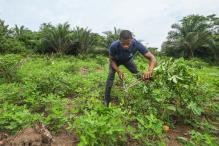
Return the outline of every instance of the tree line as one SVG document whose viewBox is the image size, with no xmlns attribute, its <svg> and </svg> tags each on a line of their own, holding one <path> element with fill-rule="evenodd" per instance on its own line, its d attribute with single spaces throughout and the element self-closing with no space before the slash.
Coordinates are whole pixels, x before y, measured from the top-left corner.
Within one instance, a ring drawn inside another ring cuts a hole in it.
<svg viewBox="0 0 219 146">
<path fill-rule="evenodd" d="M 11 53 L 23 53 L 29 52 L 45 54 L 49 54 L 53 53 L 62 54 L 76 55 L 86 53 L 91 50 L 97 47 L 105 48 L 109 48 L 109 45 L 115 40 L 119 38 L 119 34 L 121 30 L 116 28 L 112 31 L 105 31 L 102 35 L 95 33 L 90 29 L 77 26 L 72 29 L 68 22 L 61 24 L 54 25 L 50 23 L 45 23 L 41 24 L 38 31 L 33 31 L 24 26 L 20 26 L 16 25 L 14 27 L 10 27 L 4 22 L 6 21 L 0 19 L 0 54 Z M 190 15 L 185 17 L 177 23 L 171 26 L 172 30 L 168 33 L 166 42 L 165 40 L 161 47 L 161 53 L 168 56 L 190 58 L 197 57 L 207 59 L 211 61 L 217 61 L 219 56 L 219 18 L 215 15 L 204 16 L 200 15 Z"/>
</svg>

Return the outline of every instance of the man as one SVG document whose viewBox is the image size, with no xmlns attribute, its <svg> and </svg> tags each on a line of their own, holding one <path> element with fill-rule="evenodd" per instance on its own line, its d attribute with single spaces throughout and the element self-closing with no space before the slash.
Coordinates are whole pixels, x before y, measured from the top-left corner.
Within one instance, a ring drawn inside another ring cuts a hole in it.
<svg viewBox="0 0 219 146">
<path fill-rule="evenodd" d="M 143 80 L 148 80 L 151 76 L 154 68 L 156 64 L 156 60 L 153 54 L 144 46 L 138 41 L 136 40 L 132 37 L 132 33 L 128 30 L 122 30 L 120 34 L 120 39 L 116 41 L 113 42 L 110 47 L 109 54 L 109 61 L 110 61 L 108 78 L 106 84 L 105 94 L 104 103 L 107 107 L 109 105 L 111 88 L 115 77 L 115 73 L 117 73 L 120 79 L 123 80 L 125 77 L 123 72 L 119 69 L 119 65 L 124 65 L 131 73 L 135 74 L 139 73 L 138 72 L 137 68 L 133 61 L 133 55 L 138 51 L 143 55 L 149 60 L 149 68 L 143 76 Z"/>
</svg>

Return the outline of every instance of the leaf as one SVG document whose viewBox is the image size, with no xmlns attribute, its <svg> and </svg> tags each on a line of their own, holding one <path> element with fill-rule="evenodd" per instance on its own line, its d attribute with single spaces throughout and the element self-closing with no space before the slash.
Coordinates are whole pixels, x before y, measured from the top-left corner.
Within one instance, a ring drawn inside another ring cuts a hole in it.
<svg viewBox="0 0 219 146">
<path fill-rule="evenodd" d="M 202 108 L 197 106 L 197 103 L 194 103 L 192 100 L 188 106 L 187 105 L 188 109 L 191 109 L 194 114 L 197 115 L 201 115 L 201 114 L 203 110 Z"/>
<path fill-rule="evenodd" d="M 179 136 L 178 138 L 177 136 L 177 140 L 182 143 L 185 143 L 189 140 L 187 138 Z"/>
<path fill-rule="evenodd" d="M 169 111 L 170 110 L 175 112 L 176 111 L 176 107 L 173 105 L 169 105 L 166 107 Z"/>
<path fill-rule="evenodd" d="M 172 81 L 175 83 L 177 83 L 176 75 L 175 77 L 174 75 Z"/>
</svg>

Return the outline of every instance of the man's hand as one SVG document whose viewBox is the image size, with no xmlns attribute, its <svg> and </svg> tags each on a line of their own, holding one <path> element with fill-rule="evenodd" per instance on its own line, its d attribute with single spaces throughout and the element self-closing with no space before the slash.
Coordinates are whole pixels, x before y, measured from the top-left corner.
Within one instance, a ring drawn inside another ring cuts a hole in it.
<svg viewBox="0 0 219 146">
<path fill-rule="evenodd" d="M 125 76 L 123 72 L 119 71 L 118 74 L 119 77 L 122 81 L 125 77 Z"/>
<path fill-rule="evenodd" d="M 150 78 L 152 74 L 152 70 L 148 70 L 143 76 L 143 80 L 149 80 L 149 78 Z"/>
<path fill-rule="evenodd" d="M 110 62 L 113 69 L 117 72 L 120 79 L 123 80 L 124 78 L 124 74 L 120 71 L 118 66 L 116 62 L 115 61 L 111 55 L 110 58 Z"/>
<path fill-rule="evenodd" d="M 143 75 L 143 79 L 146 80 L 147 80 L 151 77 L 153 70 L 156 65 L 156 59 L 153 54 L 149 51 L 143 55 L 148 59 L 150 63 L 149 64 L 149 68 L 147 72 Z"/>
</svg>

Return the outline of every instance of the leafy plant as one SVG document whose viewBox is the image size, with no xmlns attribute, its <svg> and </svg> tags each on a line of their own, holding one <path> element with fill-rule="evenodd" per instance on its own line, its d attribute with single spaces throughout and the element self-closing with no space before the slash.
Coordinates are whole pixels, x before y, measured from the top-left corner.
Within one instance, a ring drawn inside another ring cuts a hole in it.
<svg viewBox="0 0 219 146">
<path fill-rule="evenodd" d="M 120 108 L 114 107 L 107 108 L 102 105 L 102 103 L 98 103 L 91 111 L 85 110 L 83 115 L 82 115 L 75 119 L 74 126 L 75 128 L 77 133 L 80 137 L 80 145 L 122 145 L 125 143 L 126 139 L 125 132 L 126 132 L 124 119 L 126 113 L 121 110 Z"/>
<path fill-rule="evenodd" d="M 20 62 L 22 58 L 23 57 L 19 55 L 15 55 L 7 54 L 9 55 L 1 56 L 0 57 L 0 82 L 2 79 L 2 82 L 9 82 L 7 83 L 12 82 L 18 80 L 17 71 L 19 67 L 19 60 Z"/>
<path fill-rule="evenodd" d="M 144 115 L 139 116 L 136 118 L 138 122 L 138 127 L 136 133 L 134 135 L 135 138 L 138 139 L 143 140 L 141 141 L 147 145 L 153 145 L 157 142 L 159 141 L 160 137 L 161 137 L 163 132 L 162 133 L 163 127 L 163 122 L 157 118 L 154 114 L 150 113 L 149 115 L 143 116 Z"/>
<path fill-rule="evenodd" d="M 79 42 L 78 43 L 78 48 L 76 48 L 78 51 L 78 53 L 84 53 L 88 51 L 88 49 L 92 49 L 91 48 L 94 44 L 95 40 L 95 36 L 91 31 L 90 29 L 86 28 L 81 28 L 77 26 L 73 31 L 73 35 L 72 39 L 73 43 Z"/>
<path fill-rule="evenodd" d="M 35 114 L 36 115 L 31 114 L 25 106 L 17 106 L 13 104 L 4 103 L 0 108 L 0 129 L 1 131 L 5 131 L 13 134 L 20 130 L 25 126 L 30 125 L 35 121 L 37 120 L 39 115 Z"/>
<path fill-rule="evenodd" d="M 115 26 L 113 31 L 109 31 L 103 32 L 106 36 L 105 41 L 105 47 L 108 48 L 109 48 L 112 42 L 119 39 L 119 35 L 121 31 L 121 29 L 117 29 Z"/>
<path fill-rule="evenodd" d="M 195 145 L 203 146 L 208 145 L 213 146 L 217 146 L 218 144 L 217 140 L 216 142 L 216 137 L 214 137 L 210 135 L 207 133 L 203 133 L 203 134 L 197 131 L 193 130 L 192 129 L 189 133 L 191 137 L 190 139 L 184 138 L 185 137 L 180 137 L 178 138 L 180 142 L 181 141 L 185 146 L 197 146 Z"/>
<path fill-rule="evenodd" d="M 62 54 L 70 47 L 71 43 L 71 38 L 72 34 L 70 30 L 70 26 L 67 22 L 63 24 L 59 24 L 56 26 L 54 26 L 50 24 L 43 24 L 41 27 L 41 42 L 42 48 L 45 49 L 41 51 L 43 51 L 51 53 L 51 52 L 55 52 L 59 54 Z"/>
<path fill-rule="evenodd" d="M 58 131 L 63 128 L 63 127 L 67 122 L 68 119 L 66 114 L 67 114 L 66 104 L 66 100 L 60 98 L 51 94 L 52 95 L 48 95 L 46 99 L 45 97 L 43 100 L 43 104 L 45 105 L 45 116 L 46 116 L 44 121 L 43 121 L 50 129 L 54 131 Z"/>
</svg>

